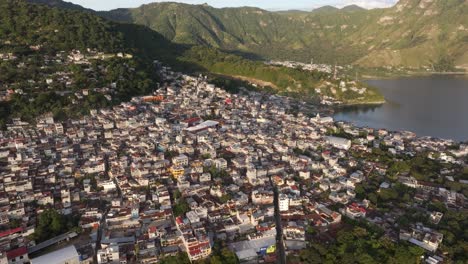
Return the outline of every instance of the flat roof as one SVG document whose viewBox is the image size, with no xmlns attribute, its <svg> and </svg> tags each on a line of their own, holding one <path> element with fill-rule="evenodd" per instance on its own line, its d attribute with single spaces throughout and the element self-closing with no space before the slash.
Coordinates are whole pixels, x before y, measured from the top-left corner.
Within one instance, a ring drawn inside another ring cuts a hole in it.
<svg viewBox="0 0 468 264">
<path fill-rule="evenodd" d="M 33 264 L 55 264 L 64 263 L 69 260 L 72 259 L 79 259 L 79 255 L 75 247 L 76 246 L 71 245 L 71 246 L 66 247 L 52 252 L 42 256 L 32 259 L 31 262 Z"/>
<path fill-rule="evenodd" d="M 241 241 L 240 242 L 232 243 L 229 246 L 230 249 L 236 252 L 240 252 L 245 251 L 251 249 L 256 251 L 254 252 L 259 252 L 261 248 L 266 247 L 273 245 L 276 245 L 276 240 L 275 236 L 268 236 L 270 237 L 266 237 L 258 239 Z"/>
<path fill-rule="evenodd" d="M 67 232 L 69 233 L 62 234 L 60 235 L 45 241 L 32 247 L 28 249 L 28 253 L 30 253 L 30 254 L 43 249 L 50 246 L 58 243 L 65 240 L 76 237 L 78 235 L 74 232 Z"/>
<path fill-rule="evenodd" d="M 257 257 L 257 254 L 255 250 L 253 249 L 249 249 L 245 250 L 236 252 L 236 254 L 239 260 L 243 260 L 252 259 Z"/>
<path fill-rule="evenodd" d="M 351 140 L 345 138 L 330 136 L 326 136 L 328 137 L 325 137 L 327 141 L 334 144 L 346 145 L 352 142 L 351 141 Z"/>
<path fill-rule="evenodd" d="M 209 120 L 195 126 L 191 127 L 185 129 L 186 131 L 193 132 L 205 129 L 211 127 L 213 127 L 219 124 L 219 122 L 210 120 Z"/>
</svg>

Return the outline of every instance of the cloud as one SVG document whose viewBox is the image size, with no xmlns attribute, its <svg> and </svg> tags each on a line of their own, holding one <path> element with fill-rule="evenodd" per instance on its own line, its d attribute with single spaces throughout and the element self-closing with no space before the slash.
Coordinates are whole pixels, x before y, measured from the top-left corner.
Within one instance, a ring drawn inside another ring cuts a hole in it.
<svg viewBox="0 0 468 264">
<path fill-rule="evenodd" d="M 383 8 L 392 6 L 396 4 L 397 0 L 343 0 L 336 6 L 342 7 L 350 5 L 357 5 L 361 7 L 369 9 L 376 8 Z"/>
</svg>

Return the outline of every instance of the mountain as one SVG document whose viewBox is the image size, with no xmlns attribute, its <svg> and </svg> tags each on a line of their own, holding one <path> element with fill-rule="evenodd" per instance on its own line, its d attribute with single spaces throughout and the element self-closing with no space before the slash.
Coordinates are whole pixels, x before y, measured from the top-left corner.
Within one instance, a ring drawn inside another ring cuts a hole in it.
<svg viewBox="0 0 468 264">
<path fill-rule="evenodd" d="M 192 5 L 172 3 L 154 3 L 134 9 L 121 9 L 101 14 L 108 18 L 125 22 L 131 22 L 147 26 L 157 31 L 170 40 L 179 43 L 208 46 L 218 48 L 223 50 L 240 52 L 251 58 L 271 58 L 287 60 L 310 61 L 311 57 L 318 61 L 335 61 L 337 56 L 340 61 L 350 61 L 355 60 L 361 56 L 355 48 L 326 40 L 336 38 L 337 32 L 329 32 L 325 35 L 314 30 L 313 27 L 319 27 L 307 23 L 308 18 L 300 15 L 288 16 L 251 7 L 218 9 L 204 5 Z M 343 50 L 339 57 L 335 50 Z"/>
<path fill-rule="evenodd" d="M 327 13 L 336 12 L 340 10 L 340 9 L 333 6 L 327 5 L 325 6 L 323 6 L 312 10 L 311 12 L 316 13 Z"/>
<path fill-rule="evenodd" d="M 30 2 L 38 4 L 44 4 L 54 7 L 65 9 L 80 11 L 84 11 L 93 13 L 95 12 L 94 10 L 85 8 L 79 5 L 64 1 L 58 0 L 32 0 L 34 1 L 30 1 Z"/>
<path fill-rule="evenodd" d="M 340 11 L 349 12 L 361 11 L 365 10 L 365 9 L 357 5 L 350 5 L 346 6 L 340 9 L 342 10 Z"/>
<path fill-rule="evenodd" d="M 63 119 L 88 113 L 90 109 L 110 106 L 128 100 L 133 96 L 149 93 L 155 89 L 159 78 L 153 64 L 153 58 L 176 61 L 176 54 L 183 51 L 180 47 L 171 43 L 158 33 L 139 25 L 115 23 L 88 12 L 76 11 L 81 9 L 66 10 L 28 3 L 20 0 L 1 0 L 0 5 L 0 88 L 0 128 L 17 116 L 24 121 L 33 121 L 37 116 L 51 112 L 56 118 Z M 92 58 L 89 62 L 75 63 L 69 56 L 75 53 L 80 50 L 82 55 Z"/>
<path fill-rule="evenodd" d="M 129 22 L 147 26 L 160 33 L 168 39 L 177 43 L 203 45 L 229 51 L 235 51 L 254 58 L 306 61 L 347 64 L 352 63 L 367 67 L 398 66 L 419 68 L 432 66 L 442 61 L 452 61 L 455 65 L 468 68 L 468 0 L 402 0 L 390 8 L 366 10 L 355 6 L 351 6 L 340 9 L 332 7 L 323 7 L 307 13 L 301 12 L 272 12 L 252 7 L 232 8 L 215 8 L 205 5 L 192 5 L 166 2 L 143 5 L 138 8 L 113 10 L 99 13 L 104 17 L 123 22 Z"/>
<path fill-rule="evenodd" d="M 134 96 L 151 93 L 160 81 L 153 61 L 158 60 L 164 64 L 184 73 L 202 73 L 209 76 L 218 86 L 235 91 L 240 85 L 254 89 L 257 85 L 274 93 L 314 100 L 320 99 L 318 92 L 345 103 L 381 102 L 383 98 L 375 89 L 362 83 L 351 83 L 357 90 L 337 90 L 341 81 L 350 82 L 349 78 L 333 79 L 331 74 L 317 71 L 305 71 L 298 69 L 267 65 L 262 62 L 248 60 L 242 57 L 204 46 L 195 46 L 172 43 L 160 34 L 147 27 L 130 23 L 118 23 L 99 17 L 97 13 L 54 1 L 53 7 L 42 4 L 34 4 L 21 0 L 2 0 L 0 4 L 0 56 L 0 126 L 3 126 L 17 116 L 27 121 L 33 121 L 38 116 L 50 112 L 57 118 L 62 120 L 88 113 L 92 109 L 111 106 L 127 100 Z"/>
</svg>

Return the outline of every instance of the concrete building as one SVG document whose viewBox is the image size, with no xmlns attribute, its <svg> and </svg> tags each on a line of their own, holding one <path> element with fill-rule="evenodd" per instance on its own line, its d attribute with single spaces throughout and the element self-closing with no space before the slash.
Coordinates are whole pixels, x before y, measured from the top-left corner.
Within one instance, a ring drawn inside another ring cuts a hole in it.
<svg viewBox="0 0 468 264">
<path fill-rule="evenodd" d="M 325 137 L 326 142 L 334 147 L 339 149 L 348 150 L 351 146 L 351 140 L 350 140 L 343 138 L 336 137 L 330 136 L 326 136 L 328 137 Z"/>
<path fill-rule="evenodd" d="M 289 198 L 288 196 L 284 194 L 280 194 L 279 199 L 279 210 L 282 211 L 288 211 L 289 209 Z"/>
<path fill-rule="evenodd" d="M 54 251 L 45 255 L 32 259 L 31 262 L 33 264 L 78 264 L 80 263 L 80 258 L 75 246 L 72 245 L 62 249 Z"/>
<path fill-rule="evenodd" d="M 120 257 L 119 246 L 114 244 L 112 244 L 106 248 L 102 249 L 97 252 L 97 260 L 98 264 L 105 263 L 120 263 Z"/>
</svg>

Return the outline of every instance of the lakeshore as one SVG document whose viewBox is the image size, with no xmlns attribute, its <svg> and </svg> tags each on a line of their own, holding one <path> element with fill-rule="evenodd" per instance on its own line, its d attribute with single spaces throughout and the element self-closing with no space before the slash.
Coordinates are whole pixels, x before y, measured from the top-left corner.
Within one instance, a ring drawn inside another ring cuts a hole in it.
<svg viewBox="0 0 468 264">
<path fill-rule="evenodd" d="M 411 130 L 421 136 L 427 136 L 452 139 L 459 141 L 467 141 L 468 129 L 468 124 L 462 121 L 468 112 L 468 108 L 463 100 L 468 97 L 468 91 L 466 90 L 468 79 L 458 78 L 453 75 L 431 75 L 433 76 L 390 79 L 369 80 L 368 83 L 379 88 L 386 99 L 386 103 L 380 104 L 340 105 L 335 112 L 336 120 L 347 121 L 359 126 L 378 128 L 384 128 L 392 130 Z"/>
</svg>

